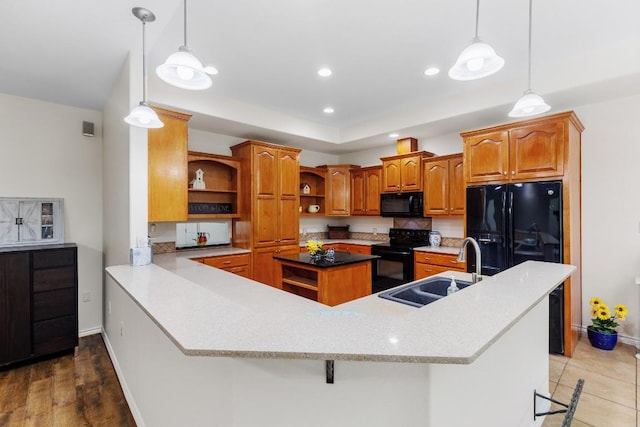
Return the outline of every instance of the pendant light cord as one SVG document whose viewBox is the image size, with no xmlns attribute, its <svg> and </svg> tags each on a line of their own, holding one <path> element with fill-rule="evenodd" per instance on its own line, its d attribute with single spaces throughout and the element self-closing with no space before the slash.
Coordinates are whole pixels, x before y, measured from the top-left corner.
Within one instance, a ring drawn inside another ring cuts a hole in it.
<svg viewBox="0 0 640 427">
<path fill-rule="evenodd" d="M 529 0 L 529 31 L 528 35 L 529 39 L 528 44 L 528 90 L 531 90 L 531 62 L 532 40 L 532 0 Z"/>
<path fill-rule="evenodd" d="M 476 11 L 475 33 L 475 35 L 474 40 L 478 39 L 478 35 L 479 17 L 479 6 L 480 0 L 477 0 Z"/>
<path fill-rule="evenodd" d="M 187 0 L 184 0 L 183 5 L 184 3 L 184 18 L 183 16 L 184 24 L 184 45 L 185 47 L 188 46 L 187 41 Z"/>
<path fill-rule="evenodd" d="M 146 80 L 147 72 L 146 58 L 145 49 L 145 38 L 146 20 L 142 19 L 143 26 L 142 43 L 142 69 L 143 77 L 143 101 L 146 106 L 147 100 L 147 78 Z"/>
</svg>

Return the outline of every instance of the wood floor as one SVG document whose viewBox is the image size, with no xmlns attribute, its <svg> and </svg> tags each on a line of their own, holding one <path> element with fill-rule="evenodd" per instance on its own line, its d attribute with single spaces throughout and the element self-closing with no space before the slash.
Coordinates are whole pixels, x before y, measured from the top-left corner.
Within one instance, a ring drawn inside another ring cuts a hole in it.
<svg viewBox="0 0 640 427">
<path fill-rule="evenodd" d="M 75 353 L 0 372 L 0 426 L 57 426 L 62 427 L 85 426 L 136 426 L 133 419 L 100 334 L 80 338 Z"/>
</svg>

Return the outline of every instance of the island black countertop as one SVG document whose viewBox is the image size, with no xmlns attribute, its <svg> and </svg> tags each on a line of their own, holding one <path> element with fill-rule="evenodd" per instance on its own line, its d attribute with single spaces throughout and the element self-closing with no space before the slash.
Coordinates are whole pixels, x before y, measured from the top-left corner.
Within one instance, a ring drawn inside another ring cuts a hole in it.
<svg viewBox="0 0 640 427">
<path fill-rule="evenodd" d="M 328 268 L 362 262 L 365 261 L 370 261 L 381 257 L 374 255 L 352 254 L 351 253 L 335 251 L 335 256 L 333 261 L 330 261 L 323 258 L 320 260 L 311 259 L 311 256 L 307 253 L 301 253 L 293 255 L 274 255 L 274 259 L 291 262 L 323 268 Z"/>
</svg>

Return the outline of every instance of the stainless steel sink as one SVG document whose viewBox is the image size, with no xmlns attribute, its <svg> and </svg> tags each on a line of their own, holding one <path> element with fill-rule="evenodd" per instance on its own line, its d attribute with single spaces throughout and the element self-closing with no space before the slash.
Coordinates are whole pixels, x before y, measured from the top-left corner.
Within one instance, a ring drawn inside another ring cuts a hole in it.
<svg viewBox="0 0 640 427">
<path fill-rule="evenodd" d="M 417 307 L 421 307 L 432 302 L 447 296 L 447 289 L 450 285 L 452 279 L 444 277 L 433 277 L 428 278 L 380 293 L 378 296 L 382 298 L 401 303 Z M 473 284 L 467 281 L 462 281 L 456 280 L 457 287 L 461 290 Z"/>
</svg>

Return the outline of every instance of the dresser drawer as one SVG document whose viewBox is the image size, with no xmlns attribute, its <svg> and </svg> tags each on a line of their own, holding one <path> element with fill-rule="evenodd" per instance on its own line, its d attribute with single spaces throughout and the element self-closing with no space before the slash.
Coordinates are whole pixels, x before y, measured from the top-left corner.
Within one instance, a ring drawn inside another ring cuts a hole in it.
<svg viewBox="0 0 640 427">
<path fill-rule="evenodd" d="M 76 306 L 76 297 L 74 288 L 67 288 L 69 289 L 64 289 L 47 292 L 35 293 L 33 297 L 33 317 L 34 321 L 38 321 L 75 314 Z"/>
<path fill-rule="evenodd" d="M 35 355 L 51 353 L 71 349 L 78 345 L 77 319 L 75 315 L 58 318 L 34 323 L 34 351 Z"/>
<path fill-rule="evenodd" d="M 457 262 L 457 255 L 453 255 L 429 252 L 415 251 L 414 254 L 414 259 L 416 263 L 422 263 L 443 266 L 448 268 L 446 269 L 451 269 L 463 271 L 466 271 L 466 262 Z"/>
<path fill-rule="evenodd" d="M 68 248 L 70 249 L 48 250 L 38 251 L 33 253 L 33 268 L 38 269 L 54 267 L 73 266 L 76 264 L 76 248 Z"/>
<path fill-rule="evenodd" d="M 226 269 L 232 267 L 241 266 L 245 266 L 249 265 L 250 258 L 250 254 L 246 254 L 232 255 L 227 256 L 209 257 L 204 259 L 205 264 L 213 267 Z"/>
<path fill-rule="evenodd" d="M 71 288 L 75 287 L 75 275 L 76 269 L 72 266 L 68 267 L 36 270 L 33 273 L 33 292 L 39 292 L 65 288 Z"/>
</svg>

